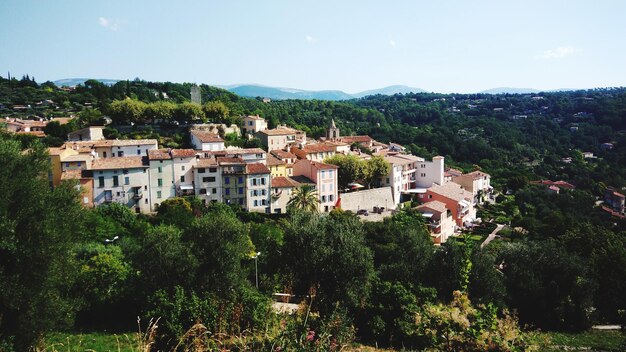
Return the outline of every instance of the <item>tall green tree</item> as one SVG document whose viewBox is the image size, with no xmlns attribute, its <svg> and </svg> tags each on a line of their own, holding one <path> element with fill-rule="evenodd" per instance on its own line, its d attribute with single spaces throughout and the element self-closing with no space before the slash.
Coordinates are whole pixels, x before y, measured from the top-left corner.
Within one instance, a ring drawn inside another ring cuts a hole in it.
<svg viewBox="0 0 626 352">
<path fill-rule="evenodd" d="M 4 135 L 0 137 L 0 162 L 3 166 L 0 170 L 0 283 L 0 340 L 5 340 L 13 336 L 16 350 L 27 350 L 43 332 L 70 326 L 79 304 L 71 289 L 77 277 L 78 266 L 73 255 L 73 247 L 82 241 L 83 225 L 82 208 L 78 201 L 78 192 L 72 183 L 63 183 L 52 191 L 47 181 L 48 157 L 43 147 L 36 143 L 27 151 L 23 151 L 19 143 L 8 139 Z"/>
<path fill-rule="evenodd" d="M 291 208 L 314 213 L 319 211 L 319 201 L 317 192 L 312 185 L 305 184 L 294 190 L 292 197 L 288 202 L 287 207 Z"/>
<path fill-rule="evenodd" d="M 391 167 L 389 163 L 380 156 L 372 156 L 371 159 L 367 160 L 363 169 L 363 180 L 367 183 L 367 187 L 370 188 L 375 181 L 389 174 Z"/>
<path fill-rule="evenodd" d="M 342 189 L 346 189 L 350 183 L 360 180 L 364 175 L 364 171 L 365 163 L 357 157 L 353 155 L 336 154 L 323 162 L 338 166 L 338 186 Z"/>
</svg>

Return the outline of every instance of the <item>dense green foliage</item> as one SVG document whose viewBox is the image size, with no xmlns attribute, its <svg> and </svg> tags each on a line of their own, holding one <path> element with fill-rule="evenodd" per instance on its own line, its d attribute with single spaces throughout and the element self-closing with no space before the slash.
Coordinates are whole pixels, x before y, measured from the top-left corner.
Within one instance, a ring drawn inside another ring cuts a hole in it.
<svg viewBox="0 0 626 352">
<path fill-rule="evenodd" d="M 517 332 L 493 328 L 495 312 L 501 326 L 515 327 L 505 308 L 515 311 L 522 326 L 578 331 L 595 322 L 610 323 L 619 320 L 619 311 L 626 309 L 626 221 L 603 212 L 595 205 L 607 186 L 626 187 L 626 90 L 614 89 L 520 95 L 414 94 L 369 97 L 349 102 L 305 101 L 272 101 L 241 98 L 220 89 L 201 85 L 205 105 L 193 107 L 189 101 L 189 84 L 124 81 L 109 87 L 91 80 L 69 92 L 25 77 L 21 80 L 0 79 L 0 114 L 54 116 L 74 113 L 79 117 L 73 126 L 49 125 L 43 144 L 54 145 L 73 127 L 100 123 L 101 112 L 114 118 L 114 125 L 162 120 L 232 122 L 243 114 L 258 114 L 268 119 L 271 128 L 282 122 L 306 131 L 309 136 L 320 137 L 332 117 L 343 134 L 368 134 L 381 142 L 398 142 L 420 157 L 445 156 L 447 164 L 467 171 L 480 168 L 491 174 L 499 195 L 497 203 L 483 208 L 479 216 L 512 226 L 482 251 L 469 237 L 434 247 L 419 215 L 404 211 L 380 223 L 361 223 L 353 214 L 337 212 L 327 216 L 300 212 L 309 206 L 294 206 L 288 215 L 277 218 L 243 212 L 223 205 L 203 206 L 193 199 L 174 199 L 163 203 L 156 217 L 137 216 L 115 204 L 93 210 L 81 209 L 72 183 L 50 191 L 47 180 L 47 156 L 35 137 L 1 135 L 0 150 L 0 266 L 0 340 L 19 349 L 32 344 L 42 332 L 66 327 L 93 328 L 131 327 L 137 316 L 147 319 L 161 317 L 157 346 L 171 346 L 181 334 L 200 321 L 211 333 L 235 335 L 245 331 L 265 331 L 273 337 L 257 346 L 283 346 L 295 349 L 315 348 L 329 350 L 355 338 L 368 343 L 419 348 L 438 348 L 461 342 L 470 350 L 483 348 L 477 341 Z M 104 131 L 113 138 L 157 137 L 169 146 L 182 146 L 186 143 L 177 127 L 163 128 L 115 126 Z M 288 292 L 300 297 L 305 311 L 279 322 L 268 309 L 272 292 Z M 342 187 L 354 180 L 367 180 L 379 167 L 354 166 L 339 174 Z M 570 181 L 577 189 L 551 194 L 527 181 L 545 179 Z M 465 330 L 456 341 L 431 333 L 444 328 Z M 444 319 L 450 314 L 466 314 L 468 326 Z M 255 278 L 253 253 L 258 252 L 259 290 L 254 287 Z M 53 99 L 59 110 L 35 104 L 44 99 Z M 501 350 L 518 350 L 523 344 L 502 344 Z M 11 109 L 16 105 L 32 105 L 26 112 Z M 593 152 L 597 158 L 584 158 L 580 152 Z M 231 138 L 232 145 L 253 143 Z M 351 165 L 351 160 L 336 160 L 338 164 Z M 612 149 L 600 147 L 607 142 L 614 144 Z M 105 246 L 104 239 L 120 238 Z"/>
</svg>

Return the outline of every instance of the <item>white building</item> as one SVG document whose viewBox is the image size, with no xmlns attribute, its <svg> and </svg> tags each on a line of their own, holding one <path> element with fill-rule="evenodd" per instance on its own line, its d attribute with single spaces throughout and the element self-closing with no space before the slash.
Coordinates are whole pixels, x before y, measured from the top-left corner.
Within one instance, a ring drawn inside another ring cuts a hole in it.
<svg viewBox="0 0 626 352">
<path fill-rule="evenodd" d="M 156 150 L 158 147 L 158 141 L 155 139 L 141 139 L 137 140 L 114 140 L 110 141 L 112 156 L 116 157 L 133 156 L 145 156 L 149 150 Z M 96 146 L 100 144 L 100 142 L 96 142 Z M 108 141 L 102 141 L 105 142 L 110 142 Z"/>
<path fill-rule="evenodd" d="M 257 116 L 247 116 L 243 117 L 243 128 L 246 134 L 252 135 L 256 133 L 267 129 L 268 127 L 266 120 L 260 116 L 256 115 Z"/>
<path fill-rule="evenodd" d="M 286 213 L 287 209 L 287 205 L 292 196 L 294 189 L 300 186 L 300 184 L 294 180 L 289 177 L 281 177 L 272 177 L 271 182 L 271 212 L 277 214 Z"/>
<path fill-rule="evenodd" d="M 194 195 L 194 167 L 197 163 L 196 154 L 193 149 L 173 149 L 169 151 L 173 161 L 173 170 L 174 185 L 177 196 L 183 196 Z"/>
<path fill-rule="evenodd" d="M 90 126 L 72 132 L 68 134 L 67 141 L 91 141 L 104 140 L 105 138 L 103 132 L 104 127 L 100 126 Z"/>
<path fill-rule="evenodd" d="M 265 164 L 257 163 L 253 163 L 251 164 L 247 164 L 245 168 L 246 180 L 246 185 L 247 199 L 245 208 L 249 211 L 254 212 L 271 213 L 270 201 L 271 181 L 270 171 Z"/>
<path fill-rule="evenodd" d="M 174 181 L 174 162 L 168 150 L 164 149 L 160 149 L 156 150 L 152 150 L 148 152 L 149 168 L 149 201 L 151 211 L 157 211 L 160 203 L 169 198 L 176 196 Z"/>
<path fill-rule="evenodd" d="M 93 173 L 94 183 L 93 201 L 96 206 L 106 203 L 115 202 L 122 204 L 134 210 L 138 213 L 146 213 L 150 212 L 150 206 L 148 190 L 149 186 L 148 167 L 145 157 L 137 156 L 132 157 L 97 159 L 92 162 L 91 169 Z"/>
<path fill-rule="evenodd" d="M 206 205 L 210 202 L 223 202 L 222 193 L 222 177 L 221 170 L 216 159 L 214 158 L 210 158 L 208 159 L 199 159 L 194 169 L 195 191 L 196 196 L 203 200 Z"/>
<path fill-rule="evenodd" d="M 194 148 L 194 149 L 202 151 L 220 151 L 225 149 L 224 140 L 216 134 L 210 132 L 197 130 L 193 130 L 189 133 L 191 134 L 191 142 Z"/>
</svg>

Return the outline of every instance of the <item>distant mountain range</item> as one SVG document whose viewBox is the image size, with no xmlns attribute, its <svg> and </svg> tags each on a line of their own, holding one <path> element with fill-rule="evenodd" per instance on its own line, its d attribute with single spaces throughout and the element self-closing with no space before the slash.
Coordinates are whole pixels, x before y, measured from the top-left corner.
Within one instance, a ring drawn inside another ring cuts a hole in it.
<svg viewBox="0 0 626 352">
<path fill-rule="evenodd" d="M 82 84 L 86 81 L 91 79 L 93 78 L 71 78 L 67 79 L 62 79 L 54 81 L 53 82 L 56 86 L 60 87 L 65 86 L 70 87 Z M 94 79 L 106 85 L 113 85 L 121 80 L 107 79 Z"/>
<path fill-rule="evenodd" d="M 236 84 L 234 85 L 216 85 L 216 87 L 222 88 L 240 96 L 247 97 L 259 97 L 268 98 L 276 100 L 298 99 L 339 100 L 345 100 L 365 97 L 371 95 L 388 95 L 412 93 L 423 93 L 428 92 L 424 89 L 400 85 L 394 85 L 378 89 L 364 91 L 352 94 L 347 93 L 339 90 L 329 90 L 313 91 L 290 88 L 273 87 L 256 84 Z M 522 94 L 539 93 L 541 90 L 530 88 L 499 87 L 478 92 L 484 94 Z M 70 78 L 57 80 L 53 82 L 58 86 L 75 86 L 79 84 L 83 84 L 89 78 Z M 112 85 L 120 81 L 112 79 L 95 79 L 107 85 Z M 564 89 L 547 90 L 547 92 L 570 91 L 575 89 L 562 88 Z"/>
<path fill-rule="evenodd" d="M 337 90 L 333 90 L 311 91 L 298 89 L 274 87 L 252 84 L 241 85 L 219 86 L 238 95 L 248 97 L 261 97 L 279 100 L 288 99 L 307 99 L 330 100 L 345 100 L 359 98 L 370 95 L 382 94 L 383 95 L 391 95 L 399 93 L 419 93 L 426 92 L 425 90 L 401 85 L 396 85 L 373 90 L 370 90 L 352 94 Z"/>
</svg>

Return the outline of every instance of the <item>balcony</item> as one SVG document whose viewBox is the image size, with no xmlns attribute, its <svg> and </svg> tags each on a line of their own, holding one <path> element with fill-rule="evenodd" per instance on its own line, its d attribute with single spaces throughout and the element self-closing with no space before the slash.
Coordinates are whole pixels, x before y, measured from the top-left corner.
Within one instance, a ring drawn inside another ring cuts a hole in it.
<svg viewBox="0 0 626 352">
<path fill-rule="evenodd" d="M 221 170 L 224 175 L 235 174 L 240 174 L 244 173 L 244 168 L 240 167 L 225 167 Z"/>
<path fill-rule="evenodd" d="M 139 192 L 134 193 L 132 198 L 135 200 L 138 200 L 143 198 L 143 194 L 140 190 Z"/>
</svg>

